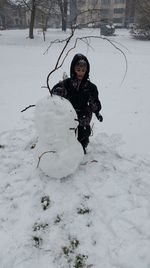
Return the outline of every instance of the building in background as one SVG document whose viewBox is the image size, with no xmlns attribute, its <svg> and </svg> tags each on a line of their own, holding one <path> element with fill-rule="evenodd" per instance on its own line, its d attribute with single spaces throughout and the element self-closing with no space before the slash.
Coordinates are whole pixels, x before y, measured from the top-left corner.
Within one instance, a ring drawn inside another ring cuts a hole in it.
<svg viewBox="0 0 150 268">
<path fill-rule="evenodd" d="M 20 6 L 15 4 L 11 2 L 6 0 L 7 1 L 1 1 L 0 4 L 0 29 L 21 28 L 25 28 L 26 26 L 26 16 L 25 9 Z"/>
<path fill-rule="evenodd" d="M 136 9 L 136 0 L 126 0 L 126 27 L 130 27 L 130 25 L 133 25 L 135 21 Z"/>
<path fill-rule="evenodd" d="M 124 27 L 126 22 L 125 23 L 126 19 L 126 0 L 114 0 L 113 7 L 113 23 L 117 26 Z"/>
<path fill-rule="evenodd" d="M 101 21 L 104 22 L 113 24 L 117 27 L 123 27 L 125 26 L 126 16 L 126 0 L 101 0 L 100 6 L 101 12 Z"/>
<path fill-rule="evenodd" d="M 70 0 L 70 23 L 79 25 L 81 27 L 88 27 L 86 26 L 94 27 L 99 26 L 100 22 L 100 5 L 99 0 Z"/>
<path fill-rule="evenodd" d="M 103 23 L 112 23 L 119 27 L 124 27 L 126 23 L 126 0 L 75 0 L 71 0 L 70 3 L 70 16 L 72 21 L 74 14 L 78 15 L 77 16 L 77 23 L 81 25 L 86 25 L 86 23 L 96 27 L 100 26 Z M 92 10 L 91 11 L 85 12 L 87 10 Z M 92 11 L 93 8 L 93 13 Z"/>
</svg>

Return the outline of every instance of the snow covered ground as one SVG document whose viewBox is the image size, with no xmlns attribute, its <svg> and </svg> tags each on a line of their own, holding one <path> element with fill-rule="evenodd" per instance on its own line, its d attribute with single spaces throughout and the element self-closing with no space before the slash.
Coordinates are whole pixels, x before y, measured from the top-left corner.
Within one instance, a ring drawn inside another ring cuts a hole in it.
<svg viewBox="0 0 150 268">
<path fill-rule="evenodd" d="M 46 85 L 46 79 L 48 72 L 52 69 L 61 50 L 61 45 L 54 45 L 47 54 L 43 55 L 51 40 L 68 36 L 59 30 L 49 30 L 44 43 L 40 31 L 35 31 L 35 40 L 28 40 L 28 30 L 0 31 L 0 171 L 0 268 L 78 268 L 82 267 L 109 268 L 150 268 L 150 262 L 150 174 L 150 131 L 149 78 L 150 50 L 149 41 L 143 42 L 132 39 L 127 30 L 116 30 L 116 36 L 109 38 L 126 54 L 128 65 L 127 76 L 121 85 L 125 70 L 125 61 L 121 53 L 105 40 L 92 39 L 89 46 L 79 41 L 77 48 L 69 54 L 62 68 L 52 76 L 50 83 L 51 87 L 62 78 L 63 71 L 69 72 L 69 66 L 72 58 L 76 52 L 84 53 L 88 58 L 91 64 L 90 78 L 98 87 L 103 108 L 102 113 L 105 122 L 100 123 L 93 117 L 93 135 L 88 149 L 88 153 L 75 173 L 71 176 L 57 180 L 47 177 L 38 169 L 33 154 L 33 149 L 37 136 L 34 123 L 34 108 L 29 109 L 23 113 L 19 112 L 24 108 L 35 103 L 41 98 L 49 94 L 47 89 L 41 87 Z M 93 35 L 100 34 L 97 29 L 91 30 L 78 30 L 75 36 Z"/>
</svg>

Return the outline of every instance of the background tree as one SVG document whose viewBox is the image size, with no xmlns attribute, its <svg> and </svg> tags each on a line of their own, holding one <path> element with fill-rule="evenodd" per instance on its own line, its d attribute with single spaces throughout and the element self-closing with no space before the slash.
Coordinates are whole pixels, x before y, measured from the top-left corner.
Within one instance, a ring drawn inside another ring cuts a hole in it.
<svg viewBox="0 0 150 268">
<path fill-rule="evenodd" d="M 26 13 L 29 13 L 29 38 L 32 39 L 34 38 L 34 33 L 33 35 L 34 28 L 35 18 L 36 12 L 36 8 L 39 2 L 39 0 L 18 0 L 15 2 L 21 6 L 26 9 Z M 9 0 L 11 1 L 13 0 Z"/>
<path fill-rule="evenodd" d="M 146 28 L 150 29 L 150 1 L 148 0 L 137 0 L 136 9 L 136 19 L 138 24 L 143 28 L 148 29 Z"/>
<path fill-rule="evenodd" d="M 150 1 L 148 0 L 136 0 L 135 13 L 135 28 L 134 26 L 131 32 L 136 38 L 145 39 L 150 39 Z"/>
<path fill-rule="evenodd" d="M 26 12 L 28 13 L 29 17 L 29 38 L 32 39 L 34 38 L 34 33 L 35 21 L 37 18 L 37 20 L 43 31 L 46 31 L 47 27 L 47 24 L 53 8 L 54 8 L 55 2 L 54 0 L 17 0 L 17 3 L 26 8 Z"/>
<path fill-rule="evenodd" d="M 62 31 L 66 31 L 67 27 L 67 15 L 69 0 L 57 0 L 57 3 L 59 7 L 61 15 L 62 25 Z"/>
<path fill-rule="evenodd" d="M 37 5 L 36 0 L 32 0 L 31 3 L 31 4 L 30 8 L 31 6 L 30 10 L 31 14 L 30 18 L 29 31 L 29 38 L 32 39 L 34 38 L 34 36 L 33 32 L 35 19 L 36 7 Z"/>
<path fill-rule="evenodd" d="M 5 28 L 5 17 L 3 13 L 4 1 L 5 0 L 0 0 L 0 28 L 3 29 Z"/>
</svg>

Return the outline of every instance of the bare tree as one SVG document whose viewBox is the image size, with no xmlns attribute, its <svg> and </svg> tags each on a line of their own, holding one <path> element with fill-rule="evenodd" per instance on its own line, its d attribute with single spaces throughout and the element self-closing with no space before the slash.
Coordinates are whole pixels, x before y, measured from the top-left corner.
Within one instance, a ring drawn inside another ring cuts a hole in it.
<svg viewBox="0 0 150 268">
<path fill-rule="evenodd" d="M 136 0 L 136 19 L 139 24 L 143 27 L 150 28 L 150 1 L 148 0 Z"/>
<path fill-rule="evenodd" d="M 141 39 L 150 39 L 150 1 L 148 0 L 136 0 L 135 17 L 135 23 L 136 23 L 134 28 L 133 28 L 131 32 L 134 36 L 135 37 Z"/>
<path fill-rule="evenodd" d="M 0 28 L 1 26 L 3 30 L 6 26 L 5 23 L 5 17 L 3 13 L 3 8 L 5 3 L 4 0 L 0 0 Z"/>
<path fill-rule="evenodd" d="M 53 0 L 17 0 L 16 3 L 17 3 L 23 7 L 25 7 L 27 12 L 28 12 L 29 16 L 29 37 L 30 39 L 34 39 L 34 35 L 35 19 L 38 18 L 38 17 L 40 13 L 41 19 L 41 23 L 43 31 L 46 31 L 47 27 L 48 20 L 50 16 L 51 12 L 52 9 L 55 3 L 55 1 Z M 11 1 L 13 0 L 9 0 Z"/>
<path fill-rule="evenodd" d="M 29 38 L 32 39 L 34 38 L 34 34 L 33 34 L 35 19 L 36 12 L 36 8 L 38 4 L 38 1 L 40 0 L 16 0 L 16 4 L 18 4 L 26 9 L 26 13 L 27 11 L 30 15 L 29 24 Z M 9 0 L 11 1 L 13 0 Z"/>
<path fill-rule="evenodd" d="M 67 27 L 67 14 L 69 1 L 67 0 L 57 0 L 57 3 L 59 7 L 61 15 L 62 25 L 62 31 L 66 31 Z"/>
<path fill-rule="evenodd" d="M 40 23 L 41 21 L 42 27 L 42 28 L 45 32 L 46 31 L 48 26 L 48 22 L 50 18 L 52 15 L 52 13 L 54 18 L 54 13 L 56 17 L 58 15 L 57 6 L 55 0 L 41 0 L 39 5 L 37 7 L 37 18 Z"/>
<path fill-rule="evenodd" d="M 32 0 L 31 3 L 31 10 L 30 8 L 31 14 L 30 18 L 29 33 L 29 38 L 32 39 L 34 38 L 34 36 L 33 32 L 35 19 L 36 7 L 36 0 Z"/>
</svg>

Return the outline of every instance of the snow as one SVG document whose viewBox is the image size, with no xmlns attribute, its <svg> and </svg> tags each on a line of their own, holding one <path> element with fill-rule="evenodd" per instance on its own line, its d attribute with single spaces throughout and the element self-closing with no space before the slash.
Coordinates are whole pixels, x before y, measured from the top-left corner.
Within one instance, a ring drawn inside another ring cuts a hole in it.
<svg viewBox="0 0 150 268">
<path fill-rule="evenodd" d="M 77 129 L 78 124 L 77 119 L 77 115 L 74 109 L 69 101 L 61 97 L 57 96 L 47 96 L 37 101 L 35 109 L 35 126 L 37 131 L 37 135 L 38 141 L 35 147 L 35 152 L 36 160 L 39 164 L 38 166 L 42 169 L 45 174 L 51 178 L 57 178 L 59 179 L 70 175 L 74 173 L 83 159 L 83 149 L 81 145 L 78 141 L 75 132 Z"/>
<path fill-rule="evenodd" d="M 50 94 L 45 88 L 47 73 L 52 69 L 61 50 L 63 44 L 58 44 L 52 47 L 49 52 L 43 55 L 51 40 L 59 38 L 63 39 L 68 35 L 58 30 L 48 30 L 46 43 L 43 43 L 41 31 L 35 31 L 35 40 L 28 40 L 28 30 L 20 30 L 0 31 L 0 79 L 1 83 L 0 94 L 0 221 L 0 268 L 45 268 L 50 267 L 55 268 L 80 267 L 111 268 L 115 267 L 126 268 L 148 268 L 150 264 L 149 250 L 150 246 L 150 195 L 150 152 L 150 136 L 149 75 L 150 53 L 149 41 L 144 42 L 132 39 L 128 31 L 123 29 L 116 30 L 116 35 L 109 38 L 126 54 L 128 65 L 127 74 L 123 83 L 122 82 L 125 70 L 125 61 L 121 53 L 105 40 L 90 39 L 90 47 L 80 41 L 77 48 L 69 54 L 62 68 L 51 77 L 50 82 L 51 87 L 61 79 L 64 71 L 69 75 L 69 66 L 73 55 L 77 52 L 85 53 L 91 64 L 90 79 L 98 86 L 102 107 L 103 123 L 98 122 L 94 115 L 92 120 L 93 130 L 88 151 L 74 174 L 58 180 L 46 176 L 37 166 L 37 162 L 34 155 L 34 146 L 37 141 L 37 131 L 35 123 L 35 108 L 30 108 L 21 114 L 21 110 L 30 105 L 35 104 Z M 85 29 L 76 31 L 76 36 L 99 34 L 99 30 Z"/>
</svg>

